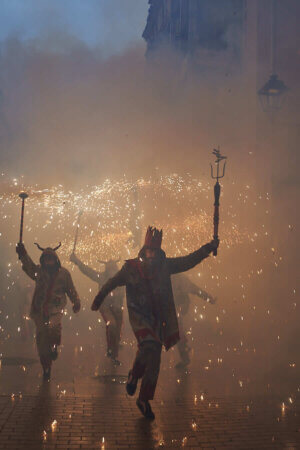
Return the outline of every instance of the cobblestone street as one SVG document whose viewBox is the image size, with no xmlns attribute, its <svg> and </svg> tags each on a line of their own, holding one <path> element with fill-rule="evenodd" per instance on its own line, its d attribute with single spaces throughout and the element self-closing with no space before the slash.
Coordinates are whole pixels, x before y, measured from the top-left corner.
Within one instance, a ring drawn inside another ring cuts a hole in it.
<svg viewBox="0 0 300 450">
<path fill-rule="evenodd" d="M 220 365 L 212 360 L 209 367 L 195 356 L 192 366 L 187 373 L 174 370 L 174 351 L 163 355 L 163 366 L 155 401 L 151 402 L 157 418 L 151 423 L 142 418 L 135 404 L 135 399 L 126 396 L 124 383 L 134 350 L 130 345 L 124 346 L 121 353 L 123 365 L 117 369 L 112 367 L 104 356 L 98 363 L 93 346 L 85 348 L 82 352 L 72 351 L 71 346 L 64 347 L 58 361 L 54 366 L 52 382 L 45 384 L 41 382 L 40 368 L 32 345 L 29 352 L 20 344 L 19 353 L 24 355 L 23 365 L 21 359 L 13 366 L 13 360 L 3 358 L 1 373 L 0 404 L 0 449 L 50 449 L 54 448 L 69 449 L 77 448 L 96 449 L 131 449 L 174 448 L 183 447 L 197 449 L 219 448 L 276 449 L 300 449 L 300 405 L 296 394 L 290 404 L 287 392 L 275 394 L 276 386 L 269 393 L 248 381 L 245 385 L 232 374 L 232 364 L 243 380 L 247 378 L 242 373 L 238 361 L 250 364 L 256 360 L 241 354 L 231 356 L 228 363 Z M 214 353 L 210 347 L 203 346 L 202 353 L 208 357 Z"/>
<path fill-rule="evenodd" d="M 140 417 L 133 400 L 118 395 L 114 398 L 85 396 L 51 396 L 46 387 L 40 391 L 39 395 L 12 399 L 6 395 L 0 398 L 1 412 L 1 448 L 71 448 L 101 448 L 105 449 L 148 448 L 176 448 L 181 447 L 196 448 L 277 448 L 294 449 L 299 448 L 299 406 L 283 415 L 278 413 L 276 402 L 263 400 L 249 401 L 249 409 L 246 402 L 234 399 L 209 399 L 194 405 L 186 399 L 154 403 L 157 416 L 155 423 L 149 423 Z"/>
<path fill-rule="evenodd" d="M 234 399 L 208 399 L 198 404 L 193 405 L 186 399 L 154 403 L 157 416 L 155 423 L 149 423 L 139 416 L 133 400 L 124 397 L 63 396 L 57 397 L 51 396 L 46 387 L 38 395 L 12 399 L 6 395 L 0 398 L 1 416 L 1 448 L 65 448 L 100 448 L 104 449 L 149 448 L 207 448 L 265 448 L 294 449 L 299 448 L 299 407 L 286 411 L 284 415 L 278 413 L 278 406 L 275 401 L 251 400 L 248 407 L 247 402 Z"/>
</svg>

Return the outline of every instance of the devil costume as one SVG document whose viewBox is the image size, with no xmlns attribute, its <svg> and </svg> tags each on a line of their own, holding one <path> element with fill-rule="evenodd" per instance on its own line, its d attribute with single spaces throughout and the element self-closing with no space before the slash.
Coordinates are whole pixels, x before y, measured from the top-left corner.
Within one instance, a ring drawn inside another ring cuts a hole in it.
<svg viewBox="0 0 300 450">
<path fill-rule="evenodd" d="M 172 292 L 171 275 L 189 270 L 198 264 L 210 254 L 218 245 L 215 241 L 205 245 L 195 252 L 183 257 L 173 258 L 167 258 L 161 247 L 162 237 L 162 231 L 148 227 L 144 246 L 139 253 L 138 258 L 126 261 L 120 271 L 103 286 L 96 297 L 92 306 L 93 311 L 99 309 L 106 296 L 116 288 L 120 286 L 126 286 L 127 306 L 131 325 L 138 342 L 138 350 L 132 371 L 130 371 L 127 386 L 127 391 L 131 396 L 135 392 L 138 379 L 142 378 L 142 382 L 139 397 L 137 404 L 145 416 L 150 418 L 154 417 L 149 402 L 153 399 L 159 373 L 162 344 L 168 350 L 179 341 L 179 332 L 175 306 Z M 146 256 L 146 249 L 155 250 L 157 255 L 153 267 L 149 269 Z"/>
<path fill-rule="evenodd" d="M 18 244 L 16 249 L 22 264 L 22 268 L 27 275 L 35 282 L 35 289 L 32 301 L 30 315 L 34 322 L 36 327 L 36 337 L 37 347 L 41 363 L 44 370 L 44 379 L 49 380 L 52 362 L 58 357 L 57 348 L 61 342 L 61 323 L 63 312 L 67 302 L 66 294 L 72 302 L 74 312 L 80 311 L 80 301 L 72 280 L 71 276 L 68 270 L 62 267 L 56 252 L 59 246 L 54 249 L 50 248 L 44 249 L 38 246 L 42 253 L 40 260 L 40 264 L 36 265 L 29 256 L 23 244 Z M 54 259 L 55 263 L 51 272 L 45 267 L 45 259 L 47 256 Z"/>
<path fill-rule="evenodd" d="M 121 331 L 123 320 L 123 306 L 124 290 L 121 288 L 115 290 L 103 303 L 100 308 L 100 312 L 106 324 L 107 354 L 107 356 L 111 358 L 115 364 L 120 364 L 117 359 L 118 357 L 119 347 L 121 336 Z M 118 270 L 117 262 L 112 260 L 107 262 L 99 261 L 105 265 L 105 272 L 99 272 L 94 270 L 82 262 L 73 253 L 70 258 L 71 261 L 78 266 L 79 270 L 85 275 L 98 284 L 100 289 L 103 284 Z"/>
</svg>

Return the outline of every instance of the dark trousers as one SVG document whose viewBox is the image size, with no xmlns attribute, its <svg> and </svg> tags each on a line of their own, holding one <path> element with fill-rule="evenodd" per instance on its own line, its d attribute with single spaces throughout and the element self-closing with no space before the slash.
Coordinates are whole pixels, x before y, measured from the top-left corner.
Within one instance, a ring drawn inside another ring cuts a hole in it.
<svg viewBox="0 0 300 450">
<path fill-rule="evenodd" d="M 144 401 L 153 400 L 158 378 L 159 374 L 161 358 L 162 345 L 160 343 L 151 340 L 142 342 L 139 346 L 133 367 L 132 372 L 133 377 L 139 379 L 141 378 L 142 380 L 139 396 L 140 401 Z"/>
<path fill-rule="evenodd" d="M 51 367 L 52 361 L 52 350 L 54 346 L 58 347 L 61 343 L 61 332 L 62 328 L 61 326 L 62 314 L 58 313 L 52 315 L 46 319 L 42 317 L 35 317 L 34 320 L 36 327 L 36 340 L 38 352 L 40 359 L 40 361 L 44 369 Z"/>
</svg>

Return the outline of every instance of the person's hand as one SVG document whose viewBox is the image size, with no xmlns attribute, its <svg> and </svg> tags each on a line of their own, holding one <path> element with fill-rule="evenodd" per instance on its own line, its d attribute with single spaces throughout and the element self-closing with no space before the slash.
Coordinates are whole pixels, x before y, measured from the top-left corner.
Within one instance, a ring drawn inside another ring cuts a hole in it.
<svg viewBox="0 0 300 450">
<path fill-rule="evenodd" d="M 74 263 L 75 265 L 77 261 L 77 258 L 74 252 L 72 252 L 72 254 L 70 256 L 70 261 Z"/>
<path fill-rule="evenodd" d="M 219 246 L 220 241 L 218 240 L 220 239 L 215 239 L 211 241 L 210 244 L 212 248 L 212 251 L 217 250 Z"/>
<path fill-rule="evenodd" d="M 95 298 L 91 306 L 91 310 L 93 311 L 97 311 L 99 308 L 102 301 L 102 297 L 98 294 Z"/>
<path fill-rule="evenodd" d="M 207 302 L 213 305 L 216 304 L 217 300 L 217 297 L 208 297 L 207 300 Z"/>
<path fill-rule="evenodd" d="M 73 306 L 73 311 L 74 313 L 78 313 L 80 310 L 81 306 L 80 301 L 78 301 L 74 303 Z"/>
<path fill-rule="evenodd" d="M 16 246 L 16 252 L 18 255 L 20 259 L 23 255 L 24 257 L 26 253 L 26 251 L 25 247 L 23 243 L 18 243 Z"/>
</svg>

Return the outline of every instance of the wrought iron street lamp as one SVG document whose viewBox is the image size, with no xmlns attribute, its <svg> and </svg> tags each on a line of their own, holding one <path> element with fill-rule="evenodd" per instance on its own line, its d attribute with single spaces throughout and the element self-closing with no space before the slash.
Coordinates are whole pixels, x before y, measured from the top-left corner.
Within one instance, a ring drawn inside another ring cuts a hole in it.
<svg viewBox="0 0 300 450">
<path fill-rule="evenodd" d="M 276 73 L 276 43 L 277 7 L 277 0 L 272 0 L 272 19 L 271 42 L 271 75 L 269 79 L 258 92 L 262 107 L 265 112 L 273 112 L 277 111 L 281 109 L 284 103 L 288 89 L 284 82 L 280 79 Z"/>
<path fill-rule="evenodd" d="M 270 112 L 275 111 L 281 109 L 284 103 L 288 89 L 288 88 L 283 81 L 279 79 L 277 74 L 273 73 L 270 78 L 258 92 L 262 107 L 265 112 Z"/>
</svg>

